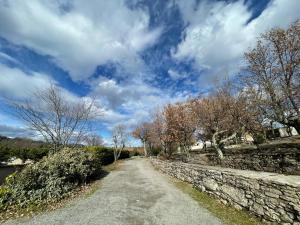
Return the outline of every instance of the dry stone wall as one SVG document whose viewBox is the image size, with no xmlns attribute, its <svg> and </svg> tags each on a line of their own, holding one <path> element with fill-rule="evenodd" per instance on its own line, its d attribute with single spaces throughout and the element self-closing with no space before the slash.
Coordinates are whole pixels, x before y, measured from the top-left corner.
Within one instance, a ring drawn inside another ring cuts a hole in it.
<svg viewBox="0 0 300 225">
<path fill-rule="evenodd" d="M 286 147 L 284 146 L 280 147 L 276 146 L 270 147 L 261 147 L 257 149 L 248 148 L 240 149 L 229 149 L 224 151 L 224 159 L 220 160 L 212 149 L 210 153 L 196 152 L 192 152 L 190 160 L 194 163 L 204 164 L 206 165 L 227 167 L 231 168 L 247 170 L 252 170 L 270 172 L 287 174 L 296 175 L 300 175 L 300 145 L 292 147 Z"/>
<path fill-rule="evenodd" d="M 246 209 L 266 222 L 273 224 L 296 225 L 300 225 L 300 176 L 287 176 L 278 174 L 262 172 L 240 170 L 207 166 L 203 166 L 175 161 L 164 161 L 157 159 L 152 159 L 152 164 L 162 172 L 181 180 L 191 183 L 195 188 L 208 193 L 220 199 L 224 204 L 228 204 L 240 209 Z"/>
</svg>

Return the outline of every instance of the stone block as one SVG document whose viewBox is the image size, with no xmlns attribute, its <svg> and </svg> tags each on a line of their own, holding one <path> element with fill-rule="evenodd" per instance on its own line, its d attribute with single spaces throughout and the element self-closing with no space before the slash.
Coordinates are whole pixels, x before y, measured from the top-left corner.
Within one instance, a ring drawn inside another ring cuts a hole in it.
<svg viewBox="0 0 300 225">
<path fill-rule="evenodd" d="M 235 188 L 231 186 L 225 184 L 220 187 L 219 190 L 224 193 L 234 202 L 244 207 L 247 207 L 248 205 L 248 201 L 245 195 L 245 192 L 237 188 Z"/>
<path fill-rule="evenodd" d="M 255 203 L 254 203 L 252 207 L 249 209 L 259 215 L 264 215 L 264 209 L 262 205 Z"/>
<path fill-rule="evenodd" d="M 212 191 L 216 191 L 218 187 L 218 185 L 216 181 L 212 179 L 208 178 L 204 178 L 202 182 L 203 182 L 203 186 L 208 190 Z"/>
</svg>

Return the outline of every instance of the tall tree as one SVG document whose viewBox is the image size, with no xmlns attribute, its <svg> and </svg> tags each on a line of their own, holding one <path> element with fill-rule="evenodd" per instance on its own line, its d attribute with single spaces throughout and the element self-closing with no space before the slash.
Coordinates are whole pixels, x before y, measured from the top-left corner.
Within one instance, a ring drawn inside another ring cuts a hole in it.
<svg viewBox="0 0 300 225">
<path fill-rule="evenodd" d="M 286 30 L 278 28 L 272 29 L 261 36 L 253 49 L 245 54 L 245 58 L 248 65 L 247 69 L 249 73 L 246 74 L 244 79 L 247 85 L 258 92 L 260 107 L 264 109 L 264 114 L 269 120 L 277 122 L 287 126 L 293 126 L 300 134 L 300 60 L 300 24 L 299 20 L 295 22 Z"/>
</svg>

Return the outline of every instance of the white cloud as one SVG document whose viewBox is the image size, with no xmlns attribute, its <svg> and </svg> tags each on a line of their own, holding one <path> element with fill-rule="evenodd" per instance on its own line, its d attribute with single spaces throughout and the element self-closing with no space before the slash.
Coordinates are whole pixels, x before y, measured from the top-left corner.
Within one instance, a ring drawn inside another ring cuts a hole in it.
<svg viewBox="0 0 300 225">
<path fill-rule="evenodd" d="M 179 73 L 178 71 L 171 69 L 169 69 L 168 72 L 169 76 L 174 80 L 183 79 L 188 77 L 189 75 L 185 72 Z"/>
<path fill-rule="evenodd" d="M 8 55 L 2 52 L 0 52 L 0 63 L 2 61 L 6 62 L 6 61 L 15 63 L 16 64 L 20 64 L 19 61 Z"/>
<path fill-rule="evenodd" d="M 28 74 L 25 73 L 21 70 L 17 68 L 11 68 L 7 66 L 0 64 L 0 92 L 1 96 L 11 98 L 17 98 L 21 99 L 28 98 L 32 92 L 42 87 L 44 88 L 49 87 L 50 83 L 55 83 L 51 78 L 44 74 L 35 72 Z"/>
<path fill-rule="evenodd" d="M 262 32 L 275 26 L 287 27 L 290 23 L 299 18 L 300 4 L 299 0 L 273 0 L 263 12 L 260 16 L 248 23 L 247 22 L 251 17 L 252 14 L 242 0 L 229 3 L 227 2 L 201 1 L 198 6 L 194 0 L 187 1 L 177 1 L 185 22 L 189 24 L 185 30 L 183 40 L 176 48 L 172 50 L 173 57 L 179 60 L 187 59 L 195 60 L 195 65 L 199 70 L 203 69 L 207 71 L 207 75 L 215 75 L 215 76 L 231 74 L 239 70 L 243 54 L 255 41 L 257 36 Z M 203 77 L 200 79 L 208 79 Z"/>
<path fill-rule="evenodd" d="M 28 129 L 29 128 L 23 127 L 12 126 L 4 125 L 0 124 L 0 135 L 12 138 L 19 137 L 29 137 L 35 139 L 39 138 L 37 133 L 33 131 Z"/>
<path fill-rule="evenodd" d="M 39 100 L 34 98 L 34 94 L 40 90 L 44 90 L 50 87 L 50 85 L 56 85 L 59 89 L 64 98 L 71 102 L 76 102 L 81 99 L 88 102 L 92 100 L 90 96 L 80 97 L 62 87 L 53 79 L 49 76 L 45 74 L 36 72 L 25 73 L 25 72 L 17 68 L 12 68 L 2 64 L 0 64 L 0 95 L 8 100 Z"/>
<path fill-rule="evenodd" d="M 103 77 L 93 81 L 94 89 L 91 95 L 95 95 L 105 108 L 103 118 L 101 119 L 109 129 L 110 129 L 119 123 L 125 123 L 130 128 L 131 128 L 141 121 L 147 120 L 155 108 L 160 107 L 168 103 L 182 100 L 187 98 L 187 93 L 182 93 L 174 96 L 169 90 L 161 90 L 151 86 L 143 81 L 135 79 L 127 82 L 119 83 L 113 79 L 103 78 Z"/>
<path fill-rule="evenodd" d="M 50 55 L 57 64 L 69 72 L 74 80 L 82 80 L 90 76 L 95 69 L 97 65 L 113 61 L 121 63 L 125 66 L 140 63 L 138 53 L 154 43 L 155 43 L 160 34 L 160 29 L 148 31 L 149 20 L 149 16 L 145 11 L 139 10 L 132 10 L 127 7 L 124 0 L 102 1 L 91 0 L 88 4 L 83 0 L 77 0 L 70 2 L 69 9 L 65 11 L 62 8 L 61 1 L 50 1 L 34 0 L 30 1 L 16 0 L 11 1 L 5 1 L 0 3 L 0 35 L 13 43 L 23 45 L 45 55 Z"/>
</svg>

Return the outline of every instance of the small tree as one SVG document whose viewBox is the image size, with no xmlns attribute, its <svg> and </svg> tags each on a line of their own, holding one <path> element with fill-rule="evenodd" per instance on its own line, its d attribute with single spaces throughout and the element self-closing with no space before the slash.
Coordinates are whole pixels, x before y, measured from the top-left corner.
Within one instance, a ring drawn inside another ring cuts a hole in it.
<svg viewBox="0 0 300 225">
<path fill-rule="evenodd" d="M 150 132 L 149 141 L 153 146 L 161 148 L 161 152 L 166 158 L 170 158 L 176 149 L 177 145 L 173 130 L 171 125 L 172 121 L 172 119 L 171 121 L 172 115 L 165 107 L 163 110 L 157 110 L 155 114 L 153 116 L 153 120 L 151 124 L 150 125 Z"/>
<path fill-rule="evenodd" d="M 210 139 L 212 141 L 212 145 L 215 149 L 220 159 L 223 159 L 223 149 L 225 144 L 236 138 L 239 133 L 242 136 L 246 132 L 258 131 L 262 126 L 258 120 L 257 122 L 258 115 L 256 111 L 251 110 L 248 105 L 244 93 L 233 90 L 231 84 L 227 83 L 219 88 L 215 93 L 205 98 L 194 99 L 194 108 L 195 112 L 194 115 L 198 118 L 197 121 L 198 130 L 201 130 L 206 139 Z"/>
<path fill-rule="evenodd" d="M 75 146 L 81 142 L 86 134 L 89 130 L 90 121 L 97 115 L 95 110 L 95 104 L 94 100 L 88 101 L 81 99 L 76 101 L 67 100 L 58 87 L 51 85 L 49 88 L 33 93 L 34 98 L 30 102 L 28 101 L 21 103 L 14 103 L 13 105 L 16 110 L 17 116 L 26 122 L 28 126 L 42 136 L 46 142 L 53 144 L 53 152 L 57 152 L 60 148 L 71 144 Z"/>
<path fill-rule="evenodd" d="M 147 142 L 149 145 L 150 133 L 151 131 L 150 126 L 152 126 L 148 123 L 143 123 L 139 125 L 138 125 L 132 133 L 132 136 L 135 138 L 140 139 L 143 144 L 144 151 L 144 155 L 147 157 L 148 156 L 147 147 Z"/>
<path fill-rule="evenodd" d="M 119 158 L 121 154 L 122 150 L 123 151 L 128 140 L 128 135 L 126 129 L 127 128 L 123 125 L 118 125 L 113 129 L 112 134 L 112 139 L 114 147 L 114 162 L 116 162 Z"/>
<path fill-rule="evenodd" d="M 94 134 L 88 134 L 87 136 L 86 134 L 85 141 L 88 146 L 102 146 L 104 142 L 103 141 L 102 137 L 100 135 Z"/>
<path fill-rule="evenodd" d="M 188 102 L 167 105 L 164 109 L 164 113 L 168 126 L 168 130 L 169 134 L 173 139 L 173 140 L 187 156 L 189 156 L 189 152 L 192 145 L 194 141 L 194 135 L 196 128 L 195 116 L 192 114 L 194 113 L 191 106 L 192 101 L 186 101 Z"/>
</svg>

